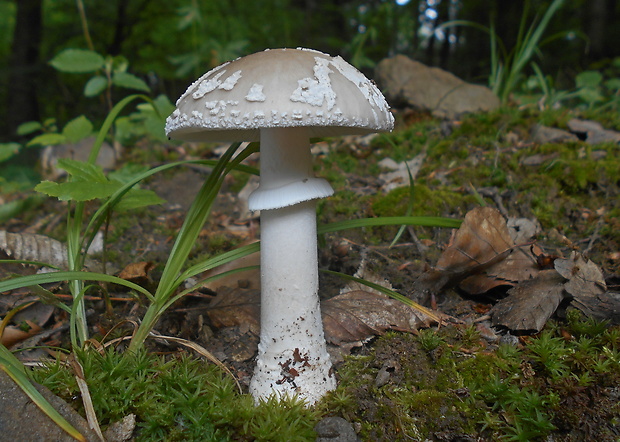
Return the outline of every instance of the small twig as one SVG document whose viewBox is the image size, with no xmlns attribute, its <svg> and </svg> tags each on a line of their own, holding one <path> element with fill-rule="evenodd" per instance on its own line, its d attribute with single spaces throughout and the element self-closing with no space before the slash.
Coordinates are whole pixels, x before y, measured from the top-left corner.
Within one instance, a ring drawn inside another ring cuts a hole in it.
<svg viewBox="0 0 620 442">
<path fill-rule="evenodd" d="M 408 232 L 412 238 L 412 240 L 421 256 L 424 256 L 428 250 L 428 247 L 423 244 L 419 239 L 415 233 L 411 225 L 406 228 Z"/>
<path fill-rule="evenodd" d="M 600 239 L 600 231 L 604 224 L 605 224 L 604 217 L 600 217 L 595 228 L 595 230 L 591 236 L 588 245 L 584 251 L 583 250 L 583 255 L 587 256 L 589 254 L 597 240 Z"/>
<path fill-rule="evenodd" d="M 84 35 L 88 48 L 92 51 L 94 51 L 94 46 L 90 34 L 87 20 L 84 5 L 82 0 L 76 0 L 77 7 L 80 15 L 80 18 Z"/>
</svg>

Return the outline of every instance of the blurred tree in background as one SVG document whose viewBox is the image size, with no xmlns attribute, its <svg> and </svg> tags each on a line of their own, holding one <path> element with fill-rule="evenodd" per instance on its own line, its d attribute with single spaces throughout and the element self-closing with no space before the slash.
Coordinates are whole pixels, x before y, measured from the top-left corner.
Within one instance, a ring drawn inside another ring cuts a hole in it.
<svg viewBox="0 0 620 442">
<path fill-rule="evenodd" d="M 440 28 L 441 24 L 454 19 L 469 20 L 487 26 L 494 21 L 498 35 L 508 47 L 514 44 L 525 5 L 529 5 L 528 21 L 543 13 L 551 0 L 514 1 L 494 0 L 256 0 L 168 0 L 164 2 L 144 0 L 0 0 L 0 140 L 16 139 L 15 130 L 23 122 L 53 117 L 62 123 L 82 113 L 101 119 L 107 111 L 100 97 L 88 98 L 81 94 L 88 77 L 57 72 L 47 62 L 65 48 L 91 49 L 105 56 L 124 56 L 130 64 L 131 71 L 147 83 L 155 96 L 163 94 L 174 99 L 197 77 L 223 61 L 271 47 L 308 47 L 341 55 L 367 73 L 384 57 L 402 53 L 428 64 L 443 67 L 468 80 L 485 83 L 489 70 L 489 36 L 478 30 L 466 27 Z M 540 64 L 545 73 L 567 81 L 583 70 L 618 55 L 617 43 L 620 39 L 620 6 L 616 0 L 567 0 L 548 27 L 548 35 L 564 32 L 563 38 L 550 43 Z M 83 5 L 86 21 L 80 19 L 79 5 Z"/>
</svg>

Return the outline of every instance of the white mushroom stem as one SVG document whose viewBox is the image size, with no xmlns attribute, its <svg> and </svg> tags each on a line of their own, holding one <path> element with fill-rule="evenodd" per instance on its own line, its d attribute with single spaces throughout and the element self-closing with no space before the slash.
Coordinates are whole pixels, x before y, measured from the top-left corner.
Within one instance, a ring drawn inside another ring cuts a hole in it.
<svg viewBox="0 0 620 442">
<path fill-rule="evenodd" d="M 311 155 L 306 129 L 302 128 L 261 130 L 261 186 L 250 199 L 250 209 L 261 209 L 261 332 L 256 369 L 250 384 L 250 391 L 256 399 L 266 398 L 275 393 L 280 396 L 298 395 L 310 404 L 317 402 L 326 392 L 335 388 L 335 380 L 331 372 L 331 363 L 324 336 L 319 302 L 316 215 L 316 199 L 333 193 L 327 182 L 312 176 Z"/>
</svg>

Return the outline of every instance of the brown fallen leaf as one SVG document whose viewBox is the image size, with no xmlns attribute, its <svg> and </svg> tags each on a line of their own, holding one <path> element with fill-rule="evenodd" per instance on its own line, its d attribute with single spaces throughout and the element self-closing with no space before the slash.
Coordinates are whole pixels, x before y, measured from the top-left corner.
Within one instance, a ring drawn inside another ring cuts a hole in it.
<svg viewBox="0 0 620 442">
<path fill-rule="evenodd" d="M 28 320 L 23 322 L 25 322 L 29 327 L 28 331 L 22 330 L 21 328 L 13 326 L 6 326 L 0 336 L 0 343 L 6 347 L 10 348 L 14 345 L 36 335 L 42 331 L 42 328 L 33 322 Z"/>
<path fill-rule="evenodd" d="M 519 333 L 535 333 L 540 332 L 548 320 L 555 311 L 564 297 L 563 291 L 565 279 L 554 270 L 543 270 L 533 279 L 521 282 L 509 290 L 507 297 L 497 302 L 490 312 L 493 325 L 503 327 Z"/>
<path fill-rule="evenodd" d="M 554 263 L 556 270 L 567 280 L 564 285 L 565 291 L 573 297 L 571 306 L 578 309 L 587 316 L 599 320 L 608 320 L 615 325 L 620 324 L 620 294 L 608 291 L 602 272 L 598 266 L 593 262 L 584 258 L 581 254 L 574 251 L 568 259 L 556 259 Z"/>
<path fill-rule="evenodd" d="M 363 341 L 374 336 L 379 335 L 390 329 L 412 332 L 421 327 L 427 327 L 431 325 L 432 321 L 422 313 L 398 301 L 384 295 L 358 290 L 338 295 L 322 303 L 321 308 L 326 339 L 330 344 L 338 345 L 345 343 Z"/>
<path fill-rule="evenodd" d="M 154 268 L 154 264 L 151 262 L 142 261 L 128 264 L 118 275 L 119 278 L 138 283 L 148 280 L 148 272 Z"/>
<path fill-rule="evenodd" d="M 503 216 L 495 209 L 487 207 L 473 209 L 467 213 L 463 223 L 453 236 L 447 248 L 439 258 L 434 269 L 423 275 L 416 285 L 418 290 L 437 293 L 444 287 L 456 285 L 470 294 L 480 294 L 502 285 L 513 285 L 517 282 L 530 279 L 539 272 L 536 259 L 530 250 L 531 244 L 519 246 L 515 245 Z"/>
<path fill-rule="evenodd" d="M 568 259 L 555 259 L 554 266 L 558 273 L 568 280 L 565 285 L 565 290 L 574 297 L 582 296 L 595 293 L 601 293 L 605 292 L 607 288 L 602 272 L 598 266 L 593 262 L 584 258 L 581 254 L 573 251 Z"/>
<path fill-rule="evenodd" d="M 218 328 L 230 327 L 243 324 L 247 324 L 252 332 L 258 335 L 260 331 L 260 290 L 246 290 L 238 288 L 221 288 L 207 307 L 206 312 L 213 325 Z"/>
</svg>

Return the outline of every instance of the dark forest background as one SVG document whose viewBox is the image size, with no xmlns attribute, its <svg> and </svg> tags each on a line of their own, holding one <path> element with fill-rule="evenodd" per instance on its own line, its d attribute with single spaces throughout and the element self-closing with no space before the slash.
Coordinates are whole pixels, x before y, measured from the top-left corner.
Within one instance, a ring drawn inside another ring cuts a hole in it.
<svg viewBox="0 0 620 442">
<path fill-rule="evenodd" d="M 462 0 L 376 0 L 372 1 L 330 0 L 166 0 L 3 0 L 0 6 L 0 140 L 16 140 L 16 127 L 23 123 L 53 117 L 61 124 L 82 113 L 101 119 L 108 111 L 101 97 L 86 98 L 82 92 L 88 76 L 62 73 L 49 66 L 49 60 L 66 48 L 91 48 L 105 56 L 124 56 L 129 66 L 129 71 L 146 82 L 154 96 L 164 94 L 173 101 L 195 78 L 221 62 L 271 47 L 309 47 L 343 57 L 371 76 L 375 64 L 385 57 L 402 53 L 430 65 L 442 67 L 469 81 L 486 84 L 489 75 L 490 57 L 489 35 L 471 26 L 440 28 L 441 24 L 451 20 L 467 20 L 487 26 L 492 23 L 507 48 L 514 46 L 522 18 L 531 23 L 543 13 L 552 1 Z M 572 87 L 574 76 L 585 69 L 597 69 L 620 54 L 620 6 L 616 0 L 566 0 L 547 28 L 546 36 L 557 36 L 554 40 L 540 46 L 544 55 L 536 59 L 544 73 L 553 77 L 557 86 Z M 118 89 L 116 99 L 129 92 Z"/>
</svg>

